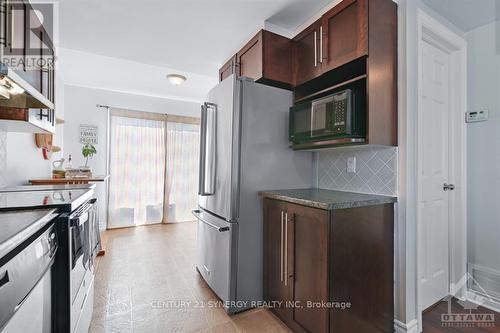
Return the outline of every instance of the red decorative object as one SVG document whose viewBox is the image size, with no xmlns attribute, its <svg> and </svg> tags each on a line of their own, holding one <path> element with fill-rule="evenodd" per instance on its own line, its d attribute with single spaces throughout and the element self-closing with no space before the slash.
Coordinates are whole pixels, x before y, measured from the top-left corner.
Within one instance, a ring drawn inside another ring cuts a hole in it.
<svg viewBox="0 0 500 333">
<path fill-rule="evenodd" d="M 52 155 L 52 151 L 46 148 L 42 148 L 43 159 L 44 158 L 46 160 L 50 160 L 50 159 Z"/>
</svg>

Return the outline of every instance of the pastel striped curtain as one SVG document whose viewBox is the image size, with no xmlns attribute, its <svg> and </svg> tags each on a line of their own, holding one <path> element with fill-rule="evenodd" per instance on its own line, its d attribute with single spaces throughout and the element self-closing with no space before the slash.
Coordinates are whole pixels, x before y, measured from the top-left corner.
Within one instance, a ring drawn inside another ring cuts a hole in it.
<svg viewBox="0 0 500 333">
<path fill-rule="evenodd" d="M 133 226 L 146 224 L 161 223 L 163 219 L 164 189 L 165 177 L 165 122 L 157 120 L 126 117 L 111 115 L 110 157 L 109 217 L 108 228 Z"/>
<path fill-rule="evenodd" d="M 167 222 L 193 221 L 191 210 L 197 207 L 198 165 L 200 133 L 199 119 L 119 109 L 111 109 L 110 128 L 109 169 L 110 177 L 109 193 L 108 228 L 124 227 Z"/>
<path fill-rule="evenodd" d="M 191 212 L 198 204 L 198 181 L 200 129 L 199 124 L 193 124 L 178 122 L 173 122 L 167 121 L 167 133 L 166 144 L 167 148 L 166 157 L 166 176 L 165 197 L 166 201 L 165 208 L 165 222 L 177 222 L 192 221 L 193 219 Z"/>
</svg>

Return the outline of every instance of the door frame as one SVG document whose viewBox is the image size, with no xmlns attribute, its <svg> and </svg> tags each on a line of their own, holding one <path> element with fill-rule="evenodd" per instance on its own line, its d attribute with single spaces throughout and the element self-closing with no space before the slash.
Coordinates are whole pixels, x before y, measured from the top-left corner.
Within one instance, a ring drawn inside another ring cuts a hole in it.
<svg viewBox="0 0 500 333">
<path fill-rule="evenodd" d="M 417 177 L 416 216 L 417 220 L 416 259 L 416 300 L 418 325 L 419 331 L 422 331 L 422 312 L 420 274 L 421 270 L 420 263 L 421 218 L 420 213 L 421 176 L 420 163 L 422 145 L 420 144 L 422 134 L 419 124 L 421 123 L 422 107 L 420 100 L 421 93 L 422 63 L 421 55 L 424 41 L 444 51 L 450 56 L 450 81 L 449 164 L 449 182 L 456 186 L 455 190 L 449 192 L 449 220 L 454 222 L 449 224 L 449 293 L 464 300 L 467 291 L 462 288 L 467 271 L 467 187 L 466 169 L 467 165 L 466 124 L 464 119 L 467 106 L 467 44 L 464 38 L 457 34 L 422 10 L 418 8 L 417 17 L 417 55 L 418 59 L 417 122 L 416 142 L 417 148 L 417 156 L 416 163 Z"/>
</svg>

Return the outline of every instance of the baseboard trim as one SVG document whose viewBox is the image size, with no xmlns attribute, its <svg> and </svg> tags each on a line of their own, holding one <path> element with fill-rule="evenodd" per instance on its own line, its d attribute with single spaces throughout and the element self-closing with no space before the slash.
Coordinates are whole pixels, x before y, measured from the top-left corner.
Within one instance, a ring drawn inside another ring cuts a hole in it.
<svg viewBox="0 0 500 333">
<path fill-rule="evenodd" d="M 479 294 L 472 290 L 467 290 L 467 300 L 471 302 L 479 305 L 485 308 L 498 312 L 500 312 L 500 302 L 497 301 L 493 299 Z"/>
<path fill-rule="evenodd" d="M 407 323 L 403 323 L 400 321 L 395 319 L 394 322 L 395 333 L 419 333 L 418 327 L 418 323 L 416 319 L 414 319 L 411 321 Z"/>
</svg>

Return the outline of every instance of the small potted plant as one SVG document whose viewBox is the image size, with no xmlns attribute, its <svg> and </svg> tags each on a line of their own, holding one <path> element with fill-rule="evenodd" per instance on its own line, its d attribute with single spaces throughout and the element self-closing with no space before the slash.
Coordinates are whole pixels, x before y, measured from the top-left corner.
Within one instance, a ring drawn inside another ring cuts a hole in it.
<svg viewBox="0 0 500 333">
<path fill-rule="evenodd" d="M 86 160 L 85 166 L 80 168 L 80 172 L 84 174 L 88 174 L 89 178 L 91 175 L 91 170 L 89 166 L 88 165 L 89 158 L 92 158 L 97 152 L 95 146 L 89 143 L 86 143 L 82 148 L 82 154 L 83 156 Z"/>
</svg>

